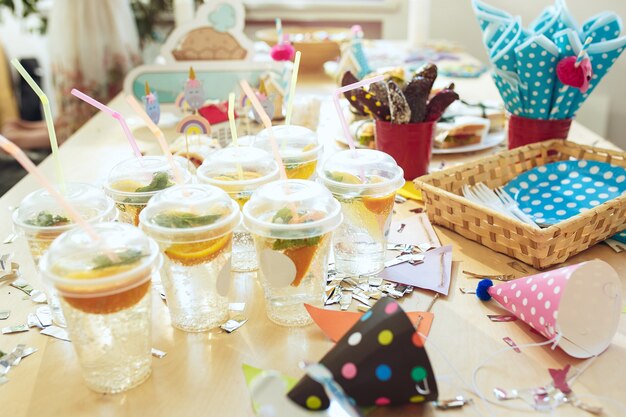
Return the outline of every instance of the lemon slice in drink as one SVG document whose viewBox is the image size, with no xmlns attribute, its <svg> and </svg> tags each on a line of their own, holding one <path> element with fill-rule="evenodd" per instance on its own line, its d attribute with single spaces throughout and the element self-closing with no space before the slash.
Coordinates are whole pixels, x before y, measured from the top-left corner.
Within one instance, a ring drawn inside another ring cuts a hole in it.
<svg viewBox="0 0 626 417">
<path fill-rule="evenodd" d="M 221 237 L 204 241 L 189 243 L 182 243 L 174 244 L 167 248 L 164 253 L 168 256 L 169 259 L 185 266 L 193 266 L 211 261 L 228 249 L 232 236 L 232 232 Z"/>
</svg>

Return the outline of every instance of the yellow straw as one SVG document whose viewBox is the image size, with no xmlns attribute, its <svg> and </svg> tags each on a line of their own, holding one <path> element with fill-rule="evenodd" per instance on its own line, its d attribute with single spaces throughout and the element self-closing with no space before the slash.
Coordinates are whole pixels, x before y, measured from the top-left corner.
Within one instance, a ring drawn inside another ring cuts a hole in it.
<svg viewBox="0 0 626 417">
<path fill-rule="evenodd" d="M 301 51 L 296 51 L 295 55 L 294 64 L 290 86 L 289 96 L 288 101 L 285 120 L 285 125 L 290 125 L 296 86 L 301 56 Z"/>
<path fill-rule="evenodd" d="M 144 121 L 150 130 L 155 136 L 163 152 L 171 166 L 174 177 L 179 185 L 184 185 L 184 179 L 177 164 L 175 162 L 172 154 L 161 130 L 146 113 L 134 97 L 127 95 L 126 100 L 133 109 Z"/>
<path fill-rule="evenodd" d="M 254 92 L 246 80 L 241 80 L 240 85 L 245 93 L 248 97 L 252 105 L 256 111 L 265 127 L 269 131 L 270 141 L 274 158 L 279 166 L 280 170 L 281 180 L 287 180 L 288 178 L 286 172 L 279 150 L 274 132 L 273 132 L 271 120 L 261 105 Z"/>
<path fill-rule="evenodd" d="M 236 126 L 234 111 L 235 103 L 235 96 L 234 92 L 229 94 L 228 109 L 228 114 L 231 133 L 232 141 L 234 146 L 238 147 L 237 127 Z M 244 180 L 244 174 L 241 166 L 238 162 L 236 165 L 239 180 Z"/>
<path fill-rule="evenodd" d="M 43 109 L 53 156 L 57 178 L 61 191 L 65 192 L 65 183 L 59 151 L 57 139 L 50 104 L 48 98 L 45 94 L 17 59 L 13 58 L 11 63 L 29 85 L 39 98 L 42 104 Z"/>
</svg>

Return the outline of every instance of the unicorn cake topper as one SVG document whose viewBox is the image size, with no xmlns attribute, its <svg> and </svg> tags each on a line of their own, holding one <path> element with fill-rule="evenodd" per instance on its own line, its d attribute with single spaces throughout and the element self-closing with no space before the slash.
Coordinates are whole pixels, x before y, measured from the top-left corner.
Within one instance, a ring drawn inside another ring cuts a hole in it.
<svg viewBox="0 0 626 417">
<path fill-rule="evenodd" d="M 195 112 L 204 104 L 205 100 L 205 95 L 202 84 L 196 77 L 193 67 L 190 67 L 189 72 L 189 78 L 186 82 L 184 88 L 184 97 L 185 101 L 190 108 Z"/>
<path fill-rule="evenodd" d="M 145 94 L 142 98 L 146 113 L 154 123 L 158 125 L 160 118 L 161 113 L 160 110 L 160 105 L 157 92 L 151 92 L 149 84 L 146 80 L 145 85 Z"/>
</svg>

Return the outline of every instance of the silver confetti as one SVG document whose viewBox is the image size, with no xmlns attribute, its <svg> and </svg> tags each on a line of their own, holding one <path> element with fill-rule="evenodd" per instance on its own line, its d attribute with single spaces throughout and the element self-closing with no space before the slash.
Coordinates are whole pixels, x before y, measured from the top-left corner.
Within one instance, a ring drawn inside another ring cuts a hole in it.
<svg viewBox="0 0 626 417">
<path fill-rule="evenodd" d="M 462 396 L 458 396 L 453 399 L 445 400 L 439 400 L 435 402 L 436 408 L 441 410 L 456 409 L 461 408 L 466 405 L 472 403 L 472 398 L 465 398 Z"/>
<path fill-rule="evenodd" d="M 63 328 L 56 326 L 52 325 L 54 326 L 49 326 L 40 332 L 40 334 L 48 336 L 59 339 L 65 341 L 71 342 L 67 330 Z"/>
<path fill-rule="evenodd" d="M 365 312 L 369 311 L 371 308 L 371 307 L 364 305 L 358 305 L 357 308 L 358 311 Z"/>
<path fill-rule="evenodd" d="M 340 303 L 340 307 L 342 311 L 347 311 L 351 305 L 353 297 L 353 294 L 344 294 L 341 296 Z"/>
<path fill-rule="evenodd" d="M 380 277 L 370 277 L 368 280 L 369 285 L 374 287 L 378 287 L 382 285 L 383 281 L 384 280 Z"/>
<path fill-rule="evenodd" d="M 34 313 L 29 313 L 27 317 L 27 324 L 29 328 L 37 327 L 38 328 L 43 329 L 44 327 L 39 320 L 36 314 Z"/>
<path fill-rule="evenodd" d="M 464 294 L 476 294 L 476 290 L 475 289 L 465 288 L 459 288 L 460 292 Z"/>
<path fill-rule="evenodd" d="M 18 236 L 16 233 L 12 232 L 3 240 L 3 244 L 10 244 L 14 242 Z"/>
<path fill-rule="evenodd" d="M 47 327 L 51 325 L 52 325 L 52 316 L 51 311 L 49 306 L 42 306 L 36 309 L 36 315 L 38 319 L 42 326 Z"/>
<path fill-rule="evenodd" d="M 362 294 L 353 293 L 352 298 L 367 306 L 371 307 L 371 305 L 369 301 L 369 299 L 366 295 Z"/>
<path fill-rule="evenodd" d="M 406 198 L 397 194 L 396 193 L 395 199 L 395 203 L 401 204 L 406 202 L 407 200 Z"/>
<path fill-rule="evenodd" d="M 152 356 L 161 359 L 167 355 L 167 352 L 154 348 L 152 348 L 151 351 Z"/>
<path fill-rule="evenodd" d="M 9 318 L 11 313 L 10 310 L 3 310 L 1 311 L 0 312 L 0 320 L 5 320 Z"/>
<path fill-rule="evenodd" d="M 10 264 L 6 265 L 6 268 L 0 268 L 0 282 L 4 281 L 8 281 L 17 279 L 19 276 L 19 264 L 15 262 L 11 262 Z"/>
<path fill-rule="evenodd" d="M 31 294 L 34 290 L 32 286 L 25 280 L 22 278 L 20 278 L 9 284 L 13 287 L 20 290 L 21 291 L 30 296 Z"/>
<path fill-rule="evenodd" d="M 220 328 L 228 333 L 231 333 L 238 329 L 242 326 L 248 321 L 245 317 L 241 316 L 237 316 L 230 319 L 222 325 L 221 324 Z"/>
<path fill-rule="evenodd" d="M 20 325 L 12 326 L 2 328 L 2 334 L 11 334 L 16 333 L 25 332 L 29 330 L 28 326 L 24 324 Z"/>
<path fill-rule="evenodd" d="M 35 289 L 31 292 L 30 296 L 30 300 L 35 303 L 38 304 L 43 304 L 47 303 L 47 297 L 45 293 L 43 291 Z"/>
</svg>

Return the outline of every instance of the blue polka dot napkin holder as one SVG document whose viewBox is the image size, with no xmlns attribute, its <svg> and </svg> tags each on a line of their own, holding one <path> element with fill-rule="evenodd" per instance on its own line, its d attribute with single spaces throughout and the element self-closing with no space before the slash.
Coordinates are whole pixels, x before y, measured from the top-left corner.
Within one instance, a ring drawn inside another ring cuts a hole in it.
<svg viewBox="0 0 626 417">
<path fill-rule="evenodd" d="M 478 0 L 473 0 L 473 7 L 483 35 L 483 39 L 492 67 L 492 76 L 508 111 L 514 115 L 535 119 L 572 119 L 585 100 L 611 68 L 626 46 L 626 37 L 621 37 L 622 21 L 614 12 L 604 12 L 590 18 L 580 26 L 569 12 L 565 0 L 556 0 L 554 5 L 547 7 L 527 28 L 523 27 L 521 19 Z M 592 39 L 586 53 L 592 68 L 592 74 L 587 91 L 561 83 L 557 74 L 557 65 L 562 59 L 579 54 L 587 37 Z"/>
</svg>

